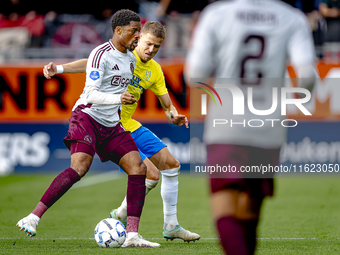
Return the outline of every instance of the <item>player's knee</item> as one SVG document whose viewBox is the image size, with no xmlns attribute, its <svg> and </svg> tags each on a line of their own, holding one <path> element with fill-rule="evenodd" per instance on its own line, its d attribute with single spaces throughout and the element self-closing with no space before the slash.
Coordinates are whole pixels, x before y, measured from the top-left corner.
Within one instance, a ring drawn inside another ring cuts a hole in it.
<svg viewBox="0 0 340 255">
<path fill-rule="evenodd" d="M 151 168 L 147 168 L 147 179 L 153 180 L 154 181 L 158 181 L 159 179 L 159 172 L 157 168 L 153 167 L 154 168 L 149 169 Z"/>
<path fill-rule="evenodd" d="M 147 168 L 145 164 L 143 163 L 145 162 L 140 161 L 142 162 L 138 164 L 133 168 L 132 173 L 132 174 L 137 175 L 146 175 L 147 171 Z"/>
<path fill-rule="evenodd" d="M 89 169 L 89 166 L 85 165 L 77 165 L 79 166 L 74 166 L 72 167 L 78 174 L 81 179 L 88 171 Z"/>
<path fill-rule="evenodd" d="M 173 166 L 172 164 L 171 168 L 179 168 L 180 166 L 180 162 L 176 159 L 174 159 Z"/>
<path fill-rule="evenodd" d="M 173 158 L 172 159 L 167 161 L 167 165 L 168 165 L 170 169 L 178 168 L 180 167 L 180 163 L 177 159 Z"/>
<path fill-rule="evenodd" d="M 92 161 L 92 157 L 88 155 L 84 154 L 80 154 L 76 155 L 77 154 L 73 154 L 71 157 L 71 168 L 75 170 L 78 174 L 81 177 L 85 176 L 85 174 L 89 171 Z"/>
<path fill-rule="evenodd" d="M 257 219 L 259 216 L 260 210 L 262 203 L 262 198 L 256 198 L 252 197 L 245 193 L 241 193 L 239 197 L 238 209 L 237 214 L 237 218 L 247 220 L 253 219 Z"/>
</svg>

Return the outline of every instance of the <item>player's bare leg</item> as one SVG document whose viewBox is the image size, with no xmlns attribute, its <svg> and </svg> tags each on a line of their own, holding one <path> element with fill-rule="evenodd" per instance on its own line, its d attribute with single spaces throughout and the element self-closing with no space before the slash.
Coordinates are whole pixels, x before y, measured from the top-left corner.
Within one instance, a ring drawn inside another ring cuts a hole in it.
<svg viewBox="0 0 340 255">
<path fill-rule="evenodd" d="M 145 184 L 146 174 L 147 169 L 140 156 L 138 151 L 132 151 L 124 155 L 120 160 L 119 165 L 128 175 L 128 182 L 126 199 L 127 205 L 127 227 L 126 225 L 127 236 L 126 240 L 122 246 L 123 247 L 160 247 L 159 243 L 148 242 L 150 241 L 145 240 L 138 234 L 138 230 L 140 218 L 144 204 L 146 188 Z"/>
<path fill-rule="evenodd" d="M 172 240 L 177 238 L 188 242 L 195 241 L 200 239 L 200 235 L 191 232 L 182 228 L 178 222 L 177 217 L 177 210 L 178 188 L 179 183 L 178 181 L 178 177 L 180 170 L 180 164 L 178 160 L 171 154 L 167 147 L 164 147 L 154 155 L 150 157 L 151 162 L 160 170 L 162 175 L 161 194 L 163 201 L 164 222 L 163 235 L 167 240 Z"/>
<path fill-rule="evenodd" d="M 262 199 L 257 199 L 250 197 L 247 193 L 236 190 L 229 189 L 216 192 L 211 195 L 212 212 L 221 239 L 221 243 L 225 251 L 228 255 L 239 254 L 254 254 L 256 245 L 256 231 Z"/>
<path fill-rule="evenodd" d="M 87 173 L 92 163 L 93 157 L 90 155 L 82 152 L 78 152 L 71 155 L 71 167 L 65 170 L 58 175 L 53 181 L 42 197 L 40 201 L 30 215 L 20 220 L 17 224 L 21 231 L 25 231 L 27 235 L 32 237 L 36 235 L 36 228 L 43 214 L 61 197 L 82 177 Z"/>
</svg>

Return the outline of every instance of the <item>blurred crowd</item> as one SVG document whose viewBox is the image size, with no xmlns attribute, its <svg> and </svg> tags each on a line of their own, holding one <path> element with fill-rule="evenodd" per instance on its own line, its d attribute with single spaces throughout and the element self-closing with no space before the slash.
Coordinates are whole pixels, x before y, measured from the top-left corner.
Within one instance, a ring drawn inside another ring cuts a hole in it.
<svg viewBox="0 0 340 255">
<path fill-rule="evenodd" d="M 340 62 L 340 0 L 282 0 L 285 2 L 299 9 L 305 13 L 311 28 L 313 35 L 314 43 L 316 47 L 316 51 L 318 58 L 323 59 L 329 62 Z"/>
<path fill-rule="evenodd" d="M 2 0 L 0 12 L 0 52 L 6 52 L 6 48 L 19 49 L 26 48 L 63 48 L 68 49 L 91 48 L 111 38 L 110 18 L 115 11 L 126 8 L 139 13 L 142 19 L 142 23 L 153 19 L 161 22 L 167 27 L 167 35 L 163 48 L 167 51 L 179 52 L 189 46 L 189 39 L 198 17 L 203 8 L 216 0 L 137 0 L 111 1 L 97 0 L 93 2 L 59 0 L 54 2 L 48 2 L 40 0 Z M 323 46 L 322 50 L 317 50 L 318 58 L 330 57 L 335 54 L 340 60 L 340 0 L 282 0 L 299 9 L 305 13 L 313 32 L 314 41 L 317 48 Z"/>
</svg>

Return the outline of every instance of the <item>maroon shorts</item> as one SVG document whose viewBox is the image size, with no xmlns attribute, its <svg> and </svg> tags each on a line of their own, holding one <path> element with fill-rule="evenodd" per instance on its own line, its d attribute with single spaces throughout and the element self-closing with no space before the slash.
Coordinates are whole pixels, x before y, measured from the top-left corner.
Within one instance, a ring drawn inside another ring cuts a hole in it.
<svg viewBox="0 0 340 255">
<path fill-rule="evenodd" d="M 231 169 L 233 166 L 236 172 L 227 172 L 222 174 L 211 175 L 210 182 L 211 192 L 214 193 L 226 189 L 236 189 L 247 193 L 253 197 L 260 198 L 273 195 L 273 173 L 267 173 L 264 179 L 262 173 L 245 173 L 240 172 L 241 166 L 245 167 L 246 166 L 266 166 L 270 165 L 274 167 L 278 165 L 279 159 L 280 149 L 264 149 L 250 146 L 232 145 L 216 144 L 207 146 L 207 166 L 230 166 Z"/>
<path fill-rule="evenodd" d="M 118 164 L 121 158 L 126 154 L 132 151 L 139 151 L 129 131 L 125 131 L 119 122 L 115 127 L 107 127 L 100 124 L 87 114 L 80 110 L 85 107 L 79 106 L 70 115 L 68 135 L 63 141 L 67 148 L 71 150 L 71 154 L 75 152 L 83 152 L 93 156 L 96 152 L 103 163 L 104 162 L 110 160 Z"/>
</svg>

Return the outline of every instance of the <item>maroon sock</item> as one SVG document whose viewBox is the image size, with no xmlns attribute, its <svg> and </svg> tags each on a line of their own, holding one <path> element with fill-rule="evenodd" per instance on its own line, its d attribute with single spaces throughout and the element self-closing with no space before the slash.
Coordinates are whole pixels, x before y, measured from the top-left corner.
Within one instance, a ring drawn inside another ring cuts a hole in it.
<svg viewBox="0 0 340 255">
<path fill-rule="evenodd" d="M 80 180 L 80 178 L 77 172 L 71 168 L 68 168 L 59 174 L 52 182 L 42 197 L 40 201 L 36 207 L 32 212 L 34 214 L 41 218 L 41 217 L 45 212 L 46 210 L 52 206 L 55 202 L 71 188 L 73 184 Z"/>
<path fill-rule="evenodd" d="M 217 227 L 220 237 L 221 243 L 226 254 L 231 255 L 248 255 L 247 243 L 246 242 L 244 234 L 243 227 L 236 218 L 229 216 L 228 216 L 220 218 L 217 222 Z"/>
<path fill-rule="evenodd" d="M 258 223 L 258 219 L 254 220 L 247 220 L 240 221 L 240 222 L 243 227 L 244 232 L 246 240 L 249 253 L 249 254 L 253 254 L 255 253 L 256 245 L 257 227 Z"/>
<path fill-rule="evenodd" d="M 127 197 L 127 232 L 138 232 L 139 220 L 139 219 L 141 215 L 144 203 L 145 198 L 145 194 L 146 188 L 145 183 L 146 175 L 129 175 L 128 177 L 127 194 L 126 199 Z"/>
</svg>

